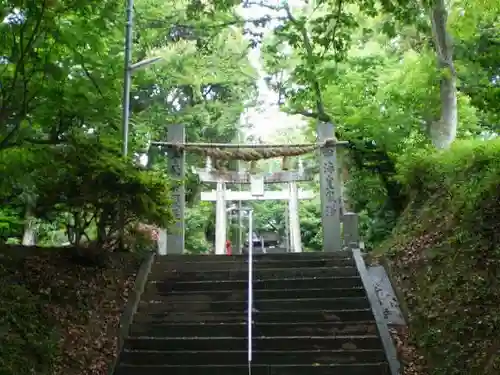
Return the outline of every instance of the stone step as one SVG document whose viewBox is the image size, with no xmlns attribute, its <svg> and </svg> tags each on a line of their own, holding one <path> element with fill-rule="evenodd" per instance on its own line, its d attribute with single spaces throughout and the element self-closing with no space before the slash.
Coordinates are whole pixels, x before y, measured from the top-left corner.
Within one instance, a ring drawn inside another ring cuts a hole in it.
<svg viewBox="0 0 500 375">
<path fill-rule="evenodd" d="M 369 300 L 365 297 L 345 297 L 343 298 L 326 298 L 304 299 L 274 299 L 258 300 L 254 301 L 254 307 L 257 311 L 256 318 L 260 312 L 294 310 L 314 310 L 325 309 L 329 310 L 338 309 L 361 309 L 370 307 Z M 168 301 L 163 300 L 149 301 L 141 301 L 139 305 L 138 312 L 146 311 L 151 314 L 159 313 L 180 312 L 188 313 L 195 312 L 206 312 L 219 313 L 245 311 L 248 305 L 247 300 L 235 301 L 214 301 L 208 296 L 205 301 Z"/>
<path fill-rule="evenodd" d="M 315 311 L 306 310 L 296 311 L 289 310 L 279 311 L 265 311 L 254 314 L 253 318 L 254 322 L 261 323 L 311 322 L 352 322 L 372 320 L 373 316 L 371 309 L 367 308 L 365 309 L 354 309 L 340 310 L 342 309 L 328 310 L 323 309 Z M 247 317 L 245 311 L 237 312 L 216 313 L 210 312 L 189 312 L 161 313 L 153 314 L 145 312 L 138 312 L 134 317 L 134 322 L 139 323 L 189 322 L 197 322 L 201 324 L 208 323 L 241 323 L 246 321 Z"/>
<path fill-rule="evenodd" d="M 154 263 L 161 263 L 165 264 L 175 262 L 181 263 L 192 262 L 196 262 L 200 263 L 205 262 L 215 262 L 219 263 L 224 262 L 240 262 L 245 261 L 249 256 L 237 254 L 231 256 L 223 255 L 202 255 L 172 254 L 170 255 L 157 255 L 155 258 Z M 313 252 L 291 253 L 256 254 L 253 257 L 255 261 L 264 260 L 280 260 L 284 259 L 289 260 L 314 259 L 316 258 L 325 259 L 352 258 L 352 251 L 339 251 L 337 252 Z"/>
<path fill-rule="evenodd" d="M 304 268 L 275 268 L 255 269 L 253 275 L 253 279 L 275 279 L 298 278 L 310 278 L 335 277 L 358 276 L 358 271 L 356 267 L 318 267 Z M 233 280 L 244 280 L 248 278 L 248 273 L 246 269 L 227 270 L 223 271 L 218 270 L 186 271 L 179 269 L 176 271 L 169 271 L 159 268 L 149 274 L 148 280 L 155 281 L 174 281 L 178 282 L 185 281 L 210 281 Z"/>
<path fill-rule="evenodd" d="M 285 248 L 281 247 L 267 247 L 266 250 L 266 254 L 279 254 L 286 253 L 287 251 L 286 246 Z M 243 249 L 243 253 L 246 254 L 248 253 L 248 249 Z"/>
<path fill-rule="evenodd" d="M 247 362 L 248 351 L 203 351 L 199 352 L 193 351 L 137 351 L 125 350 L 120 356 L 121 363 L 139 365 L 184 365 L 188 364 L 193 365 L 240 365 Z M 383 350 L 338 350 L 306 351 L 258 351 L 253 353 L 252 359 L 252 363 L 256 365 L 263 364 L 276 364 L 283 365 L 298 364 L 309 365 L 313 363 L 320 364 L 340 363 L 381 362 L 386 360 L 385 354 Z"/>
<path fill-rule="evenodd" d="M 345 288 L 362 287 L 362 282 L 360 276 L 347 276 L 345 277 L 319 277 L 297 278 L 288 278 L 284 279 L 276 278 L 269 279 L 261 278 L 255 278 L 253 284 L 254 290 L 299 289 L 308 289 Z M 162 293 L 194 291 L 208 292 L 208 291 L 247 290 L 248 284 L 246 275 L 239 280 L 227 280 L 223 279 L 218 281 L 212 280 L 205 281 L 181 280 L 174 278 L 165 279 L 162 281 L 148 281 L 146 288 L 146 293 L 154 292 L 160 290 Z"/>
<path fill-rule="evenodd" d="M 357 336 L 349 335 L 345 336 L 322 337 L 318 336 L 292 336 L 270 337 L 253 337 L 253 351 L 266 351 L 289 350 L 293 351 L 306 350 L 335 350 L 382 349 L 381 341 L 377 335 L 355 335 Z M 146 350 L 169 351 L 243 351 L 247 350 L 248 345 L 248 341 L 246 337 L 238 337 L 214 338 L 210 337 L 204 338 L 199 337 L 193 338 L 186 337 L 172 338 L 146 337 L 126 337 L 124 344 L 124 350 Z"/>
<path fill-rule="evenodd" d="M 283 268 L 288 268 L 339 267 L 354 267 L 355 263 L 352 257 L 346 258 L 317 258 L 305 259 L 301 258 L 297 259 L 293 258 L 273 259 L 259 258 L 254 260 L 253 265 L 254 269 Z M 153 263 L 152 267 L 152 271 L 157 272 L 165 272 L 180 271 L 184 272 L 201 271 L 207 271 L 248 270 L 248 262 L 243 258 L 238 261 L 216 261 L 194 262 L 166 262 L 164 261 Z"/>
<path fill-rule="evenodd" d="M 383 361 L 378 363 L 346 364 L 340 364 L 318 365 L 314 364 L 304 365 L 252 365 L 251 370 L 251 375 L 389 375 L 388 365 Z M 233 365 L 225 366 L 171 366 L 165 365 L 161 366 L 149 365 L 145 366 L 129 365 L 119 365 L 114 375 L 216 375 L 250 375 L 249 369 L 247 364 L 242 364 L 238 366 Z"/>
<path fill-rule="evenodd" d="M 158 286 L 156 291 L 151 288 L 141 296 L 141 300 L 145 301 L 156 300 L 162 300 L 166 302 L 191 301 L 204 301 L 208 299 L 220 301 L 236 301 L 247 300 L 248 289 L 242 290 L 201 291 L 187 292 L 175 292 L 163 291 L 160 286 L 163 284 L 154 284 Z M 254 300 L 273 299 L 284 298 L 282 299 L 305 298 L 362 297 L 366 296 L 364 288 L 360 286 L 351 288 L 324 288 L 302 289 L 261 289 L 253 291 Z"/>
<path fill-rule="evenodd" d="M 351 252 L 338 253 L 262 254 L 254 257 L 254 310 L 252 314 L 252 352 L 251 375 L 390 375 L 386 357 L 369 302 Z M 124 343 L 115 375 L 249 375 L 248 359 L 247 288 L 248 265 L 246 255 L 224 256 L 203 256 L 169 255 L 156 257 L 144 292 Z"/>
<path fill-rule="evenodd" d="M 288 336 L 299 336 L 303 335 L 314 336 L 360 335 L 377 334 L 377 328 L 374 320 L 370 320 L 350 323 L 338 322 L 308 322 L 274 323 L 255 323 L 253 326 L 253 335 L 270 337 L 283 335 Z M 130 328 L 130 336 L 167 337 L 247 337 L 247 323 L 221 323 L 217 324 L 181 323 L 182 324 L 170 323 L 141 324 L 133 323 Z"/>
</svg>

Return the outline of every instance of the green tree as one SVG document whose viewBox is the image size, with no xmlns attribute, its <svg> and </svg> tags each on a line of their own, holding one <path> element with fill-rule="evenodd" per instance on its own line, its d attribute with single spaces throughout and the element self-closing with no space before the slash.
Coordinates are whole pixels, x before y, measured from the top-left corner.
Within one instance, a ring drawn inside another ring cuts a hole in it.
<svg viewBox="0 0 500 375">
<path fill-rule="evenodd" d="M 453 97 L 445 104 L 440 92 L 443 85 L 454 95 L 455 78 L 453 69 L 457 69 L 465 77 L 475 66 L 470 61 L 444 56 L 452 76 L 436 68 L 436 34 L 432 33 L 431 21 L 420 4 L 409 2 L 386 2 L 382 4 L 359 2 L 347 4 L 337 1 L 319 1 L 297 9 L 290 8 L 286 5 L 269 7 L 282 9 L 287 17 L 264 42 L 264 63 L 270 76 L 268 80 L 273 87 L 281 91 L 283 109 L 293 114 L 300 114 L 315 120 L 335 122 L 338 137 L 350 141 L 349 152 L 345 160 L 350 174 L 346 185 L 351 207 L 361 213 L 364 228 L 369 240 L 378 241 L 388 234 L 398 216 L 406 206 L 407 198 L 401 184 L 396 180 L 398 157 L 425 146 L 430 140 L 443 146 L 454 137 L 454 128 L 458 128 L 458 137 L 470 137 L 482 132 L 480 120 L 485 116 L 474 103 L 495 92 L 488 87 L 483 91 L 484 95 L 475 99 L 464 89 L 456 94 L 458 116 L 453 114 Z M 491 83 L 492 70 L 485 69 L 478 76 Z M 456 26 L 447 24 L 438 37 L 454 32 Z M 442 131 L 451 137 L 436 138 Z M 372 186 L 371 193 L 367 196 L 365 186 Z M 436 3 L 425 5 L 437 11 Z M 459 125 L 448 122 L 453 117 L 457 119 Z M 467 87 L 468 83 L 459 83 L 460 87 Z M 443 124 L 442 118 L 449 119 Z"/>
<path fill-rule="evenodd" d="M 38 179 L 32 166 L 53 164 L 52 145 L 67 144 L 78 134 L 82 142 L 96 136 L 100 139 L 111 137 L 118 138 L 121 121 L 121 92 L 123 72 L 124 2 L 106 1 L 96 5 L 76 5 L 68 1 L 48 1 L 22 3 L 7 1 L 2 4 L 2 14 L 7 20 L 0 25 L 2 42 L 0 54 L 2 60 L 0 96 L 0 170 L 9 178 L 2 178 L 1 195 L 6 210 L 5 219 L 15 213 L 25 225 L 25 234 L 32 234 L 45 223 L 33 220 L 33 214 L 43 202 L 37 201 L 36 190 L 43 181 L 44 187 L 57 182 L 53 174 Z M 234 15 L 232 2 L 219 2 L 213 6 L 195 1 L 169 1 L 139 0 L 135 5 L 134 62 L 158 53 L 164 58 L 162 63 L 134 74 L 132 94 L 131 148 L 132 154 L 141 153 L 152 139 L 164 139 L 169 124 L 182 122 L 188 126 L 188 140 L 211 140 L 228 141 L 233 138 L 244 103 L 252 99 L 254 74 L 246 55 L 248 44 L 242 37 L 243 21 Z M 200 188 L 194 176 L 189 173 L 188 200 L 192 202 Z M 190 165 L 201 165 L 201 158 L 191 155 L 188 160 Z M 106 157 L 109 169 L 116 162 Z"/>
</svg>

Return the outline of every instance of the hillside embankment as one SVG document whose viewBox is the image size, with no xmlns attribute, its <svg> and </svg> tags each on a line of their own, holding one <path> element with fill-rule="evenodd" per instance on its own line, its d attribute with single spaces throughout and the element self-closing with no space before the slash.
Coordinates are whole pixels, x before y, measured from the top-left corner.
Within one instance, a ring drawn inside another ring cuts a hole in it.
<svg viewBox="0 0 500 375">
<path fill-rule="evenodd" d="M 448 151 L 429 151 L 406 157 L 400 164 L 400 178 L 407 188 L 411 202 L 392 235 L 373 255 L 384 256 L 390 265 L 395 286 L 403 297 L 409 320 L 409 339 L 418 352 L 417 358 L 413 357 L 411 366 L 427 364 L 425 372 L 431 375 L 500 375 L 500 140 L 483 142 L 458 142 Z"/>
<path fill-rule="evenodd" d="M 27 248 L 20 246 L 2 246 L 0 250 L 0 375 L 34 374 L 39 375 L 106 375 L 116 355 L 120 318 L 141 262 L 139 257 L 132 254 L 111 254 L 105 263 L 97 265 L 75 256 L 74 248 Z"/>
</svg>

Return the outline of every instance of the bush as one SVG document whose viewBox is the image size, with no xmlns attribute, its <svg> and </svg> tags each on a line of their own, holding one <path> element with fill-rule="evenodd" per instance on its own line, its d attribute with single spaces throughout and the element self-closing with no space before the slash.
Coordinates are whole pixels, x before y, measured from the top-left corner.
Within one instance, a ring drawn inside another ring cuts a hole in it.
<svg viewBox="0 0 500 375">
<path fill-rule="evenodd" d="M 3 207 L 0 211 L 0 244 L 8 241 L 12 238 L 21 236 L 23 229 L 23 222 L 20 218 L 19 212 L 9 207 Z"/>
<path fill-rule="evenodd" d="M 139 223 L 167 227 L 172 220 L 170 193 L 167 175 L 161 172 L 145 170 L 122 157 L 117 144 L 96 138 L 73 138 L 69 144 L 53 148 L 52 153 L 53 164 L 46 166 L 36 182 L 38 198 L 36 206 L 36 216 L 52 221 L 63 218 L 62 222 L 66 227 L 71 242 L 77 245 L 84 239 L 91 240 L 90 231 L 93 226 L 98 247 L 116 237 L 122 223 L 119 219 L 119 212 L 123 209 L 125 228 L 131 228 Z"/>
<path fill-rule="evenodd" d="M 383 246 L 391 255 L 395 266 L 399 286 L 405 294 L 410 311 L 410 322 L 418 346 L 425 352 L 430 365 L 430 374 L 439 375 L 479 374 L 491 375 L 500 373 L 500 287 L 499 283 L 500 267 L 500 140 L 493 141 L 459 142 L 447 151 L 427 151 L 407 156 L 399 165 L 399 179 L 405 185 L 412 200 L 391 239 Z"/>
<path fill-rule="evenodd" d="M 376 146 L 373 142 L 363 142 L 351 146 L 350 159 L 348 167 L 349 177 L 346 182 L 346 191 L 350 210 L 359 214 L 360 224 L 360 233 L 364 240 L 365 248 L 372 249 L 378 245 L 389 236 L 405 206 L 407 198 L 403 191 L 400 183 L 395 177 L 397 172 L 395 163 L 396 155 Z"/>
<path fill-rule="evenodd" d="M 212 248 L 212 246 L 207 239 L 206 233 L 209 228 L 214 222 L 213 204 L 209 202 L 199 202 L 198 204 L 186 209 L 185 217 L 186 225 L 186 243 L 185 245 L 187 250 L 191 253 L 199 254 L 200 253 L 205 253 Z"/>
</svg>

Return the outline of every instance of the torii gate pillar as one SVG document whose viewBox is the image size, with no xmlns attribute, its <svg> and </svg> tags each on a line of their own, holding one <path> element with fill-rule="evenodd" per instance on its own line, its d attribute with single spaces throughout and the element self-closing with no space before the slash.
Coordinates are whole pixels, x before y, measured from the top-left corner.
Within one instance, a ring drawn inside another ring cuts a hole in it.
<svg viewBox="0 0 500 375">
<path fill-rule="evenodd" d="M 290 230 L 290 238 L 291 248 L 292 252 L 302 252 L 301 240 L 300 225 L 300 221 L 298 209 L 299 200 L 298 193 L 298 187 L 296 182 L 289 182 L 289 191 L 288 210 Z"/>
<path fill-rule="evenodd" d="M 201 192 L 201 200 L 216 202 L 216 254 L 223 254 L 224 249 L 222 239 L 225 234 L 227 229 L 227 212 L 224 211 L 227 202 L 237 201 L 262 200 L 287 200 L 287 223 L 290 223 L 290 237 L 287 248 L 291 245 L 292 252 L 301 252 L 302 248 L 300 232 L 300 220 L 298 214 L 299 200 L 308 199 L 313 199 L 315 195 L 312 191 L 307 191 L 299 190 L 296 182 L 291 181 L 287 183 L 288 189 L 280 191 L 265 191 L 263 195 L 255 195 L 250 191 L 236 191 L 226 190 L 224 181 L 217 183 L 217 191 Z"/>
<path fill-rule="evenodd" d="M 341 225 L 340 208 L 339 204 L 340 194 L 337 170 L 337 153 L 336 146 L 329 146 L 327 145 L 320 148 L 320 192 L 323 234 L 323 251 L 327 252 L 342 251 Z M 317 133 L 320 142 L 334 138 L 334 124 L 319 122 L 317 126 Z"/>
<path fill-rule="evenodd" d="M 224 255 L 226 252 L 226 237 L 227 229 L 226 196 L 225 191 L 226 189 L 225 182 L 221 181 L 217 182 L 216 199 L 216 228 L 215 251 L 215 255 Z"/>
</svg>

